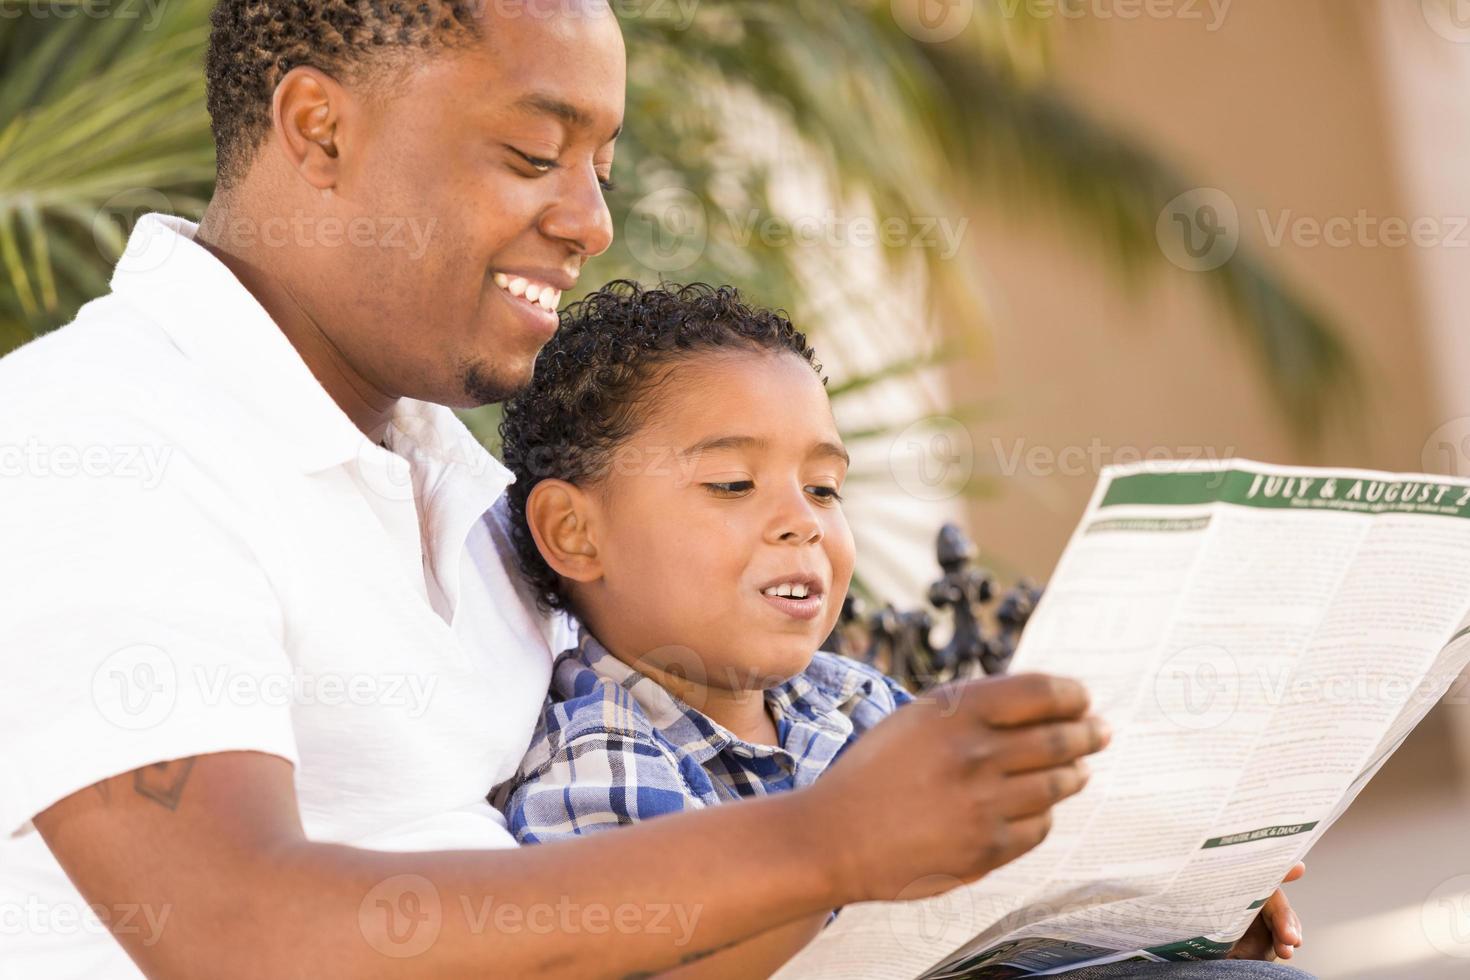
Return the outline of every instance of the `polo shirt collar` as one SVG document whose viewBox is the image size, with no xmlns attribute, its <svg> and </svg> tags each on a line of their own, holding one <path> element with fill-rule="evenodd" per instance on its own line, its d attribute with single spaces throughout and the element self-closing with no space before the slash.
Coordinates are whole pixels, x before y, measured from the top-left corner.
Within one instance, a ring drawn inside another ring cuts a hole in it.
<svg viewBox="0 0 1470 980">
<path fill-rule="evenodd" d="M 159 325 L 184 355 L 207 371 L 215 383 L 278 436 L 305 472 L 313 473 L 356 460 L 369 442 L 328 394 L 263 307 L 222 262 L 194 240 L 198 225 L 185 219 L 161 214 L 146 214 L 136 223 L 111 280 L 112 291 Z"/>
<path fill-rule="evenodd" d="M 383 448 L 369 441 L 324 389 L 269 314 L 221 261 L 194 240 L 198 225 L 175 215 L 146 214 L 137 222 L 111 280 L 112 292 L 157 324 L 188 359 L 206 371 L 222 392 L 260 421 L 307 475 L 343 466 L 354 466 L 367 487 L 390 501 L 415 499 L 426 503 L 421 516 L 423 538 L 437 556 L 438 594 L 431 597 L 437 610 L 448 620 L 457 604 L 460 573 L 458 555 L 472 526 L 485 515 L 515 477 L 471 435 L 448 407 L 402 398 L 394 407 Z"/>
</svg>

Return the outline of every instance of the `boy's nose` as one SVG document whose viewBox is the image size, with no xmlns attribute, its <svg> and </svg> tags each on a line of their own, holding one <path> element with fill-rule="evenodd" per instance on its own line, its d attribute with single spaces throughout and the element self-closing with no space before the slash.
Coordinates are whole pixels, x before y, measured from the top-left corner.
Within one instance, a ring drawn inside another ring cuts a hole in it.
<svg viewBox="0 0 1470 980">
<path fill-rule="evenodd" d="M 768 538 L 778 543 L 795 544 L 815 543 L 822 539 L 822 529 L 812 504 L 802 494 L 800 498 L 782 507 L 770 525 Z"/>
</svg>

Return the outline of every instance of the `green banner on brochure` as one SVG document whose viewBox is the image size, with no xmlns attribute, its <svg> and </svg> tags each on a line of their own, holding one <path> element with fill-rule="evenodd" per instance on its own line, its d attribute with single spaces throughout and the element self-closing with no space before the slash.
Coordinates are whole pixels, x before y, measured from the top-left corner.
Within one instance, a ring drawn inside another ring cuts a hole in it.
<svg viewBox="0 0 1470 980">
<path fill-rule="evenodd" d="M 1291 836 L 1310 831 L 1317 826 L 1317 821 L 1261 828 L 1246 832 L 1208 839 L 1201 847 L 1205 849 L 1248 843 L 1257 840 Z"/>
<path fill-rule="evenodd" d="M 1287 476 L 1232 469 L 1228 470 L 1135 473 L 1112 479 L 1100 506 L 1141 505 L 1197 505 L 1218 502 L 1261 508 L 1362 513 L 1366 514 L 1397 513 L 1470 518 L 1470 486 L 1427 478 L 1377 479 L 1327 471 Z"/>
</svg>

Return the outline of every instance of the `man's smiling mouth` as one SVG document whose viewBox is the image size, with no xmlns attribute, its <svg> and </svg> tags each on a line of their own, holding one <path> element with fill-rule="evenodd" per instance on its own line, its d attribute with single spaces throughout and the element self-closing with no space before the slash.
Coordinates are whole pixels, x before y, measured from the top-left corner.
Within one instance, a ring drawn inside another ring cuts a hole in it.
<svg viewBox="0 0 1470 980">
<path fill-rule="evenodd" d="M 550 284 L 523 277 L 496 271 L 493 276 L 494 284 L 512 296 L 551 313 L 556 313 L 562 294 L 562 290 Z"/>
</svg>

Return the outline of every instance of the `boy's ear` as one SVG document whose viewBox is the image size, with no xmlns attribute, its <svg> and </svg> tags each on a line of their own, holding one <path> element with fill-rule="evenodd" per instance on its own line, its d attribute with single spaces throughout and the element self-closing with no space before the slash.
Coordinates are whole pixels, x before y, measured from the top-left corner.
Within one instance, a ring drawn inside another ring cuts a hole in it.
<svg viewBox="0 0 1470 980">
<path fill-rule="evenodd" d="M 585 583 L 599 579 L 602 573 L 592 520 L 592 502 L 582 489 L 566 481 L 555 479 L 546 479 L 537 484 L 528 495 L 526 506 L 526 519 L 539 551 L 552 570 L 565 579 Z"/>
</svg>

